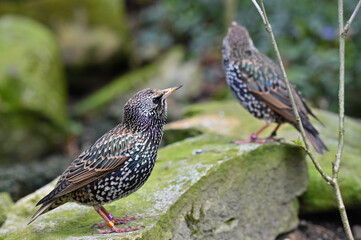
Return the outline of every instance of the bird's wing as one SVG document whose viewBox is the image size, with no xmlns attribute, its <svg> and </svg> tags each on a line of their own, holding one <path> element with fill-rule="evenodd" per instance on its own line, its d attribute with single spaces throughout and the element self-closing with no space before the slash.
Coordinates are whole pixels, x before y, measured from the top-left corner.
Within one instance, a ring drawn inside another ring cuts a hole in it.
<svg viewBox="0 0 361 240">
<path fill-rule="evenodd" d="M 80 188 L 106 175 L 113 170 L 121 166 L 134 152 L 135 139 L 128 129 L 116 127 L 109 132 L 105 134 L 86 150 L 76 159 L 72 163 L 63 173 L 57 183 L 53 191 L 41 200 L 37 205 L 44 203 Z"/>
<path fill-rule="evenodd" d="M 268 62 L 263 64 L 254 64 L 251 60 L 245 59 L 239 63 L 240 71 L 245 83 L 246 83 L 249 91 L 254 94 L 255 97 L 264 102 L 269 107 L 292 123 L 296 123 L 291 103 L 287 90 L 285 82 L 284 82 L 278 66 L 272 62 Z M 294 98 L 299 110 L 301 117 L 308 119 L 307 115 L 309 108 L 300 94 L 295 85 L 291 83 L 291 87 L 293 91 Z"/>
</svg>

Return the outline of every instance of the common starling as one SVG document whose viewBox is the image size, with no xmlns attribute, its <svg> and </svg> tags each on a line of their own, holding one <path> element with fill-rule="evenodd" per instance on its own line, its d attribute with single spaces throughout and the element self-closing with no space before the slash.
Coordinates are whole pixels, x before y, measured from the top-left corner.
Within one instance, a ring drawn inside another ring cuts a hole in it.
<svg viewBox="0 0 361 240">
<path fill-rule="evenodd" d="M 122 122 L 101 137 L 92 145 L 79 155 L 63 173 L 52 191 L 37 203 L 37 206 L 43 204 L 40 208 L 33 216 L 29 224 L 42 214 L 54 209 L 67 202 L 72 201 L 85 205 L 93 206 L 96 212 L 105 220 L 105 224 L 95 224 L 101 227 L 107 225 L 111 228 L 104 230 L 97 229 L 98 233 L 125 232 L 137 230 L 141 227 L 120 229 L 114 225 L 124 223 L 137 218 L 125 218 L 115 219 L 112 214 L 108 213 L 102 205 L 127 196 L 139 189 L 145 183 L 152 171 L 156 160 L 158 148 L 163 134 L 163 127 L 165 123 L 167 115 L 167 109 L 166 98 L 172 93 L 183 86 L 181 85 L 174 87 L 163 90 L 153 89 L 146 89 L 137 93 L 131 98 L 127 102 L 124 107 L 124 114 Z"/>
<path fill-rule="evenodd" d="M 262 127 L 259 131 L 251 135 L 250 139 L 235 142 L 239 144 L 249 142 L 264 142 L 268 139 L 272 139 L 276 134 L 276 132 L 282 123 L 288 122 L 299 130 L 296 121 L 285 83 L 278 65 L 265 55 L 260 52 L 254 45 L 246 28 L 233 22 L 226 36 L 223 41 L 223 48 L 222 52 L 223 58 L 223 65 L 227 81 L 232 93 L 241 104 L 245 108 L 255 117 L 266 120 L 266 125 Z M 309 114 L 319 121 L 307 105 L 299 90 L 291 82 L 291 86 L 300 117 L 305 130 L 306 136 L 318 153 L 322 155 L 324 150 L 329 151 L 319 136 L 318 132 L 312 125 L 309 120 L 308 115 Z M 265 139 L 258 139 L 257 136 L 272 123 L 271 122 L 277 123 L 277 126 L 269 137 Z"/>
</svg>

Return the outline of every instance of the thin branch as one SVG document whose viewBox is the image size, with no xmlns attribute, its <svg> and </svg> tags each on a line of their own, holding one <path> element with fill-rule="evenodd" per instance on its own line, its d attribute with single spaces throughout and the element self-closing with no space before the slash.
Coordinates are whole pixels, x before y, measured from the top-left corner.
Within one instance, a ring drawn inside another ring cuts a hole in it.
<svg viewBox="0 0 361 240">
<path fill-rule="evenodd" d="M 323 170 L 321 166 L 317 161 L 312 153 L 313 152 L 310 152 L 308 143 L 306 139 L 306 135 L 296 106 L 291 87 L 284 68 L 280 54 L 278 49 L 277 44 L 272 31 L 272 28 L 268 20 L 264 6 L 263 1 L 263 0 L 259 1 L 261 2 L 261 8 L 259 7 L 258 3 L 254 0 L 252 0 L 257 9 L 262 9 L 259 13 L 261 14 L 262 19 L 264 19 L 264 22 L 266 29 L 270 36 L 274 50 L 276 54 L 278 63 L 280 67 L 281 71 L 287 87 L 287 89 L 295 116 L 296 118 L 297 124 L 300 130 L 303 142 L 304 142 L 305 147 L 304 149 L 311 159 L 314 165 L 323 178 L 329 183 L 332 184 L 332 178 L 326 174 Z"/>
<path fill-rule="evenodd" d="M 338 0 L 338 11 L 339 33 L 339 44 L 340 66 L 339 72 L 340 77 L 339 84 L 339 129 L 338 148 L 337 152 L 333 166 L 333 186 L 336 197 L 338 207 L 347 238 L 350 240 L 354 240 L 352 233 L 343 201 L 340 189 L 338 183 L 338 174 L 340 166 L 343 147 L 344 141 L 344 96 L 345 62 L 345 39 L 346 35 L 344 30 L 343 9 L 343 0 Z M 355 16 L 357 12 L 355 8 L 354 14 L 352 14 L 351 18 Z"/>
<path fill-rule="evenodd" d="M 285 81 L 292 106 L 303 141 L 305 145 L 305 151 L 311 159 L 314 165 L 323 178 L 333 187 L 335 194 L 338 207 L 345 231 L 347 238 L 350 240 L 354 240 L 347 216 L 346 210 L 343 201 L 337 179 L 339 170 L 343 145 L 344 123 L 344 51 L 345 37 L 343 25 L 343 4 L 342 0 L 339 0 L 339 21 L 340 43 L 340 85 L 339 96 L 340 116 L 339 145 L 335 163 L 333 165 L 333 179 L 324 172 L 312 153 L 309 151 L 309 147 L 304 130 L 294 99 L 292 90 L 283 65 L 282 61 L 272 30 L 271 26 L 268 20 L 263 2 L 263 0 L 260 0 L 261 8 L 255 0 L 251 0 L 260 14 L 265 25 L 266 29 L 270 36 L 277 58 L 277 60 L 281 69 L 282 75 Z M 355 9 L 349 21 L 351 23 L 359 9 Z M 359 8 L 359 3 L 356 8 Z"/>
<path fill-rule="evenodd" d="M 336 196 L 337 203 L 341 218 L 343 224 L 347 239 L 350 240 L 354 240 L 350 225 L 349 224 L 348 218 L 347 216 L 346 209 L 343 202 L 341 192 L 338 183 L 338 181 L 335 181 L 333 186 L 335 187 L 333 188 Z"/>
<path fill-rule="evenodd" d="M 359 1 L 352 14 L 350 18 L 346 23 L 345 27 L 343 28 L 342 35 L 345 37 L 346 36 L 348 31 L 349 31 L 350 27 L 351 24 L 358 12 L 361 6 L 361 0 L 359 0 Z"/>
<path fill-rule="evenodd" d="M 340 166 L 342 152 L 343 148 L 344 137 L 344 82 L 345 68 L 344 64 L 345 60 L 345 36 L 341 33 L 344 28 L 343 23 L 344 25 L 343 18 L 343 0 L 338 0 L 338 6 L 339 10 L 338 12 L 339 32 L 342 34 L 339 34 L 339 54 L 340 58 L 339 75 L 340 80 L 339 81 L 339 91 L 338 95 L 339 99 L 339 128 L 338 147 L 333 168 L 333 182 L 337 179 Z"/>
</svg>

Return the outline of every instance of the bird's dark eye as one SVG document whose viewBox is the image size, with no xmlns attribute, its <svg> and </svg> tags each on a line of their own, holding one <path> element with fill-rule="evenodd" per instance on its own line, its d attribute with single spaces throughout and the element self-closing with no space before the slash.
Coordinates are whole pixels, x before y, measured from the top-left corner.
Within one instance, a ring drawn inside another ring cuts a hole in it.
<svg viewBox="0 0 361 240">
<path fill-rule="evenodd" d="M 155 104 L 159 104 L 162 96 L 164 95 L 159 95 L 161 96 L 157 96 L 153 98 L 153 103 Z"/>
<path fill-rule="evenodd" d="M 251 51 L 250 50 L 246 50 L 245 52 L 249 57 L 251 55 Z"/>
</svg>

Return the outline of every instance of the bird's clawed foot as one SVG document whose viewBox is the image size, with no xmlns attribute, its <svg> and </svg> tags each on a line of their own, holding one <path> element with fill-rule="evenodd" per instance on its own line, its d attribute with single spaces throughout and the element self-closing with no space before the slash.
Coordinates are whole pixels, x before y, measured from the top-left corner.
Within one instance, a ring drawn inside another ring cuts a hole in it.
<svg viewBox="0 0 361 240">
<path fill-rule="evenodd" d="M 232 141 L 232 143 L 240 145 L 240 144 L 244 144 L 253 142 L 258 143 L 265 143 L 267 139 L 265 139 L 257 138 L 257 135 L 253 133 L 252 133 L 250 137 L 250 138 L 244 140 Z"/>
<path fill-rule="evenodd" d="M 140 230 L 143 227 L 144 229 L 144 226 L 139 226 L 134 228 L 131 228 L 127 227 L 122 229 L 115 226 L 112 227 L 112 228 L 104 230 L 98 229 L 94 230 L 93 233 L 93 235 L 96 231 L 97 232 L 101 234 L 114 233 L 112 232 L 119 233 L 128 232 Z"/>
<path fill-rule="evenodd" d="M 124 217 L 120 218 L 115 218 L 114 220 L 115 224 L 125 224 L 130 221 L 140 219 L 140 217 L 138 216 L 134 216 L 129 218 Z"/>
<path fill-rule="evenodd" d="M 92 226 L 93 229 L 93 227 L 97 227 L 101 228 L 105 226 L 109 226 L 110 229 L 105 230 L 97 229 L 93 231 L 93 233 L 97 232 L 101 234 L 103 234 L 115 232 L 120 233 L 125 232 L 129 232 L 138 230 L 142 227 L 144 227 L 145 226 L 140 226 L 133 228 L 127 227 L 122 229 L 115 226 L 115 224 L 124 224 L 132 220 L 136 220 L 141 218 L 137 216 L 129 218 L 124 217 L 120 218 L 114 218 L 113 215 L 108 212 L 103 206 L 95 205 L 94 208 L 97 213 L 104 219 L 105 223 L 97 223 Z"/>
<path fill-rule="evenodd" d="M 271 135 L 272 136 L 267 137 L 266 140 L 266 141 L 270 141 L 271 139 L 271 141 L 280 142 L 284 140 L 284 138 L 275 138 L 275 137 Z"/>
<path fill-rule="evenodd" d="M 244 140 L 232 141 L 232 143 L 240 145 L 240 144 L 253 143 L 261 143 L 261 144 L 265 143 L 270 140 L 273 141 L 279 142 L 284 139 L 280 138 L 275 138 L 273 134 L 266 138 L 258 138 L 256 134 L 251 134 L 250 138 Z"/>
<path fill-rule="evenodd" d="M 111 219 L 113 220 L 115 225 L 124 224 L 125 224 L 130 221 L 140 219 L 140 217 L 138 216 L 132 216 L 134 217 L 126 218 L 128 217 L 117 218 Z M 107 226 L 107 223 L 103 222 L 101 223 L 97 223 L 93 224 L 91 228 L 96 228 L 94 227 L 103 228 L 105 226 Z"/>
</svg>

